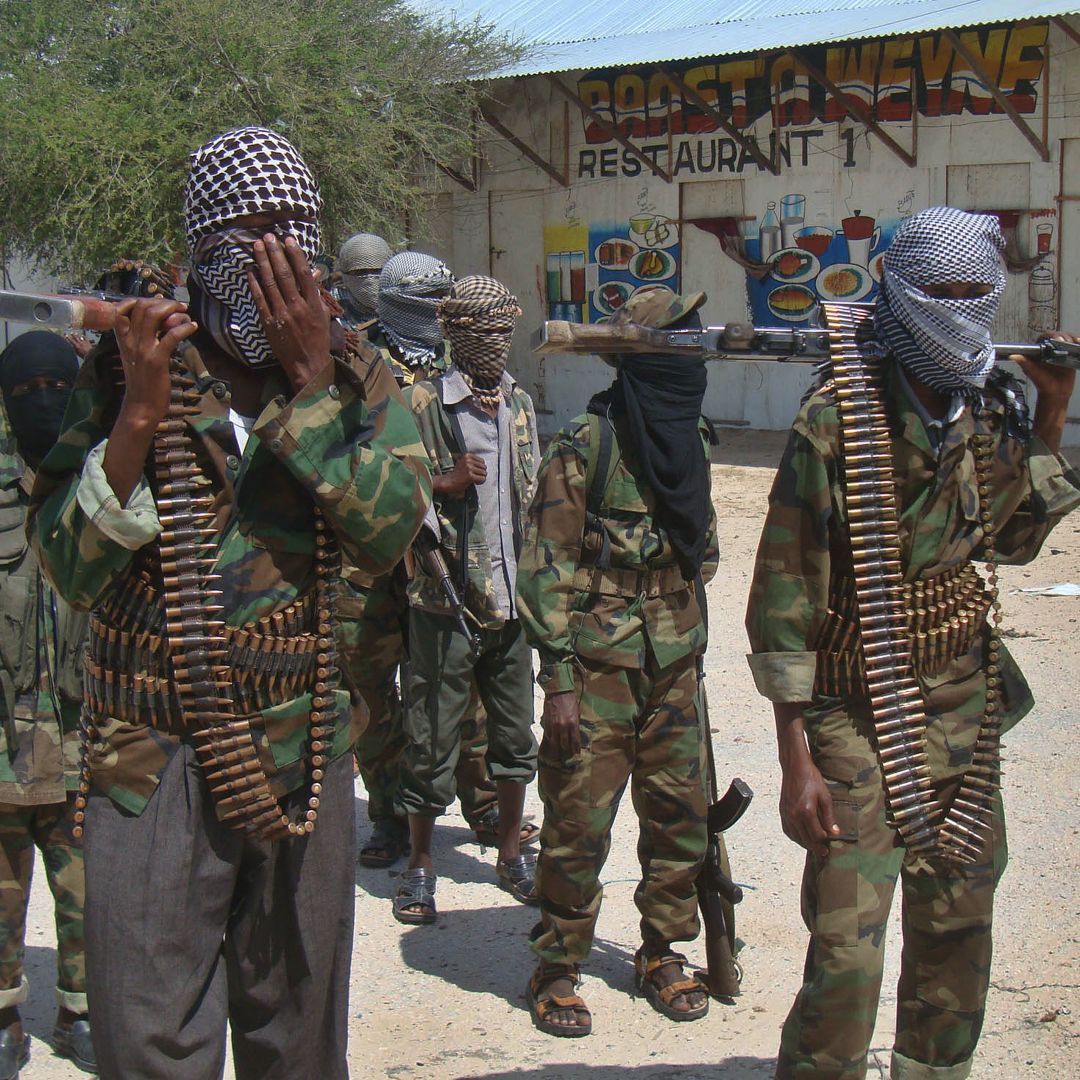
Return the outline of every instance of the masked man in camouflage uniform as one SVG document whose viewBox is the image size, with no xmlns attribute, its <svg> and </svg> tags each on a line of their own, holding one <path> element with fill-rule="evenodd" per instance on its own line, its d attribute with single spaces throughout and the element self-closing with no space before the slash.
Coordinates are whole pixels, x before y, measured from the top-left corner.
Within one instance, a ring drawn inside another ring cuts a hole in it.
<svg viewBox="0 0 1080 1080">
<path fill-rule="evenodd" d="M 368 797 L 368 814 L 374 825 L 371 836 L 358 853 L 360 863 L 372 867 L 388 867 L 409 850 L 407 816 L 397 802 L 401 757 L 406 744 L 397 675 L 405 657 L 408 634 L 408 606 L 405 567 L 400 565 L 393 573 L 374 580 L 346 566 L 343 594 L 339 601 L 339 638 L 345 671 L 365 699 L 370 717 L 354 749 Z M 431 255 L 404 251 L 386 260 L 381 273 L 375 277 L 378 318 L 367 327 L 366 333 L 403 389 L 419 379 L 431 379 L 447 369 L 448 353 L 435 308 L 448 295 L 454 278 L 445 264 Z M 486 769 L 486 717 L 474 682 L 471 700 L 461 726 L 462 744 L 455 773 L 456 788 L 465 818 L 483 843 L 497 844 L 497 793 Z M 368 234 L 362 234 L 367 264 L 376 261 L 377 250 Z M 522 841 L 528 843 L 539 835 L 534 823 L 522 825 Z M 350 264 L 360 258 L 346 241 L 341 258 Z"/>
<path fill-rule="evenodd" d="M 602 897 L 600 881 L 618 805 L 629 780 L 638 821 L 642 879 L 635 893 L 643 942 L 635 960 L 638 983 L 657 1010 L 678 1021 L 704 1017 L 709 1001 L 701 981 L 683 976 L 686 958 L 672 949 L 673 942 L 694 940 L 700 931 L 695 883 L 706 849 L 705 745 L 696 705 L 698 655 L 705 649 L 706 631 L 694 582 L 711 578 L 717 564 L 706 436 L 700 413 L 707 378 L 702 360 L 639 355 L 619 358 L 617 381 L 553 439 L 542 462 L 517 583 L 522 622 L 541 662 L 538 680 L 545 694 L 539 781 L 544 808 L 538 878 L 541 918 L 530 939 L 539 963 L 528 987 L 535 1025 L 554 1036 L 581 1036 L 592 1030 L 589 1010 L 573 990 L 592 943 Z M 699 325 L 700 293 L 684 299 L 662 291 L 630 300 L 621 317 L 640 324 L 667 327 Z"/>
<path fill-rule="evenodd" d="M 990 977 L 992 902 L 1007 856 L 996 765 L 996 736 L 988 754 L 974 750 L 987 726 L 1009 730 L 1032 706 L 1031 692 L 1013 660 L 987 624 L 988 596 L 969 560 L 984 557 L 988 537 L 997 561 L 1022 564 L 1034 558 L 1053 526 L 1080 501 L 1080 481 L 1057 454 L 1075 372 L 1032 362 L 1022 362 L 1039 395 L 1031 423 L 1017 382 L 994 368 L 989 329 L 1005 286 L 1002 236 L 996 218 L 935 207 L 904 221 L 885 256 L 882 295 L 874 313 L 874 338 L 882 369 L 882 408 L 888 424 L 899 538 L 874 541 L 898 549 L 905 594 L 924 598 L 908 610 L 922 628 L 913 645 L 915 694 L 926 708 L 920 772 L 937 809 L 930 822 L 932 846 L 910 851 L 902 836 L 906 818 L 892 818 L 892 739 L 879 745 L 863 672 L 874 653 L 864 654 L 852 606 L 853 552 L 866 546 L 847 526 L 857 500 L 840 482 L 848 463 L 838 401 L 845 385 L 829 379 L 810 394 L 797 417 L 774 484 L 746 616 L 756 685 L 774 704 L 783 778 L 779 811 L 785 834 L 808 850 L 801 904 L 811 936 L 801 989 L 784 1026 L 776 1077 L 862 1080 L 880 992 L 886 922 L 898 876 L 903 890 L 903 948 L 891 1075 L 896 1080 L 962 1080 L 970 1074 Z M 978 821 L 967 862 L 948 855 L 941 828 L 970 772 L 983 794 L 957 820 Z M 975 610 L 929 628 L 931 618 L 957 603 Z M 941 655 L 924 651 L 929 639 L 945 642 Z M 972 581 L 966 600 L 953 583 Z"/>
<path fill-rule="evenodd" d="M 499 824 L 497 871 L 500 885 L 522 902 L 533 902 L 533 857 L 520 852 L 524 790 L 535 774 L 536 744 L 532 734 L 532 664 L 513 598 L 524 508 L 531 496 L 539 447 L 532 401 L 505 370 L 519 309 L 516 299 L 495 279 L 473 275 L 457 281 L 437 311 L 454 353 L 454 363 L 443 376 L 415 384 L 406 394 L 434 469 L 434 505 L 425 525 L 434 534 L 474 630 L 473 641 L 456 622 L 440 584 L 422 564 L 409 587 L 409 668 L 400 800 L 409 815 L 412 856 L 393 905 L 394 916 L 406 924 L 434 922 L 436 877 L 431 854 L 434 821 L 452 800 L 462 723 L 470 706 L 474 682 L 487 713 L 487 768 L 497 787 Z"/>
<path fill-rule="evenodd" d="M 73 612 L 46 582 L 26 541 L 25 521 L 35 469 L 56 440 L 79 368 L 75 350 L 65 339 L 49 332 L 33 331 L 15 338 L 0 356 L 0 387 L 8 430 L 0 434 L 0 603 L 3 613 L 0 642 L 0 912 L 0 1079 L 10 1080 L 29 1059 L 30 1038 L 23 1035 L 19 1007 L 29 996 L 23 966 L 25 927 L 35 846 L 41 850 L 49 886 L 55 900 L 59 1012 L 53 1041 L 57 1051 L 91 1071 L 95 1066 L 88 1022 L 83 937 L 84 878 L 82 845 L 74 835 L 73 802 L 78 779 L 78 719 L 82 693 L 82 654 L 86 639 L 86 616 Z"/>
<path fill-rule="evenodd" d="M 345 1078 L 354 883 L 351 859 L 354 825 L 348 695 L 337 686 L 332 634 L 336 546 L 351 565 L 376 576 L 396 565 L 416 534 L 430 497 L 428 465 L 414 425 L 376 353 L 334 339 L 328 303 L 313 280 L 308 260 L 318 251 L 318 187 L 297 151 L 275 131 L 242 127 L 213 139 L 194 154 L 186 192 L 190 309 L 165 299 L 121 302 L 115 330 L 87 360 L 67 413 L 65 431 L 37 475 L 29 528 L 43 567 L 60 593 L 78 610 L 92 609 L 87 677 L 87 756 L 92 783 L 85 833 L 89 989 L 97 1054 L 103 1077 L 212 1078 L 222 1074 L 228 1019 L 237 1078 Z"/>
</svg>

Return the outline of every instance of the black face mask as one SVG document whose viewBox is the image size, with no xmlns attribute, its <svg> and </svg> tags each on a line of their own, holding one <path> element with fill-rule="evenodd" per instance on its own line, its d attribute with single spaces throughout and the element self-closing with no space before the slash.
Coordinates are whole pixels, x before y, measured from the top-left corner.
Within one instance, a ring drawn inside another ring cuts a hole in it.
<svg viewBox="0 0 1080 1080">
<path fill-rule="evenodd" d="M 58 439 L 64 414 L 78 371 L 78 361 L 73 347 L 60 336 L 45 331 L 34 331 L 17 336 L 0 355 L 0 385 L 5 409 L 19 453 L 35 468 Z M 12 393 L 19 386 L 39 376 L 68 383 L 64 388 L 44 386 L 19 394 Z"/>
<path fill-rule="evenodd" d="M 20 454 L 32 465 L 36 467 L 59 438 L 63 417 L 72 392 L 70 388 L 62 389 L 42 387 L 15 397 L 4 396 L 4 404 Z"/>
</svg>

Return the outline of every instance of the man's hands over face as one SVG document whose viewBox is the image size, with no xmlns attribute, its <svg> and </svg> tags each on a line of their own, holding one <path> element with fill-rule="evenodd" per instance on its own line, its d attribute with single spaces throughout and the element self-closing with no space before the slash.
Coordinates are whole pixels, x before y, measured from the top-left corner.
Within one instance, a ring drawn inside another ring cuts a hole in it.
<svg viewBox="0 0 1080 1080">
<path fill-rule="evenodd" d="M 255 269 L 248 271 L 249 287 L 270 347 L 297 392 L 305 385 L 330 361 L 330 316 L 324 305 L 307 259 L 295 238 L 289 235 L 283 242 L 273 233 L 268 232 L 254 244 Z"/>
</svg>

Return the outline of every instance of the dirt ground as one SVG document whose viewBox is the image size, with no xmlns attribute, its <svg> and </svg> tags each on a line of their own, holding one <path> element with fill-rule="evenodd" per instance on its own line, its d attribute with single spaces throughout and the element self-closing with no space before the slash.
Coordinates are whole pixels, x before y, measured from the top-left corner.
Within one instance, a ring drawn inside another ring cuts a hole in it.
<svg viewBox="0 0 1080 1080">
<path fill-rule="evenodd" d="M 604 877 L 605 895 L 597 939 L 582 990 L 594 1012 L 594 1034 L 585 1040 L 558 1040 L 536 1032 L 522 994 L 533 962 L 524 940 L 535 916 L 495 887 L 493 850 L 481 851 L 456 810 L 443 819 L 437 833 L 438 925 L 404 929 L 389 916 L 396 873 L 356 868 L 356 929 L 350 1009 L 350 1061 L 352 1077 L 512 1080 L 748 1080 L 772 1075 L 781 1024 L 798 986 L 806 936 L 799 917 L 800 850 L 781 835 L 776 809 L 779 787 L 769 706 L 756 695 L 744 657 L 743 609 L 768 488 L 783 442 L 777 433 L 725 431 L 712 473 L 723 570 L 708 588 L 714 637 L 707 658 L 712 735 L 721 778 L 741 775 L 756 791 L 755 803 L 729 839 L 734 871 L 747 896 L 738 910 L 738 934 L 743 940 L 744 991 L 733 1006 L 715 1003 L 704 1021 L 674 1026 L 634 995 L 632 957 L 637 944 L 635 819 L 628 801 L 621 811 Z M 1005 782 L 1012 860 L 998 893 L 995 957 L 986 1023 L 972 1075 L 978 1080 L 1056 1080 L 1080 1075 L 1080 928 L 1077 755 L 1080 696 L 1077 638 L 1080 598 L 1027 595 L 1017 589 L 1080 581 L 1080 519 L 1080 512 L 1061 523 L 1035 564 L 1001 570 L 1008 643 L 1034 686 L 1036 710 L 1007 738 Z M 32 997 L 23 1015 L 37 1045 L 23 1080 L 81 1076 L 45 1046 L 53 1018 L 54 941 L 48 892 L 40 873 L 34 887 L 27 938 Z M 888 1076 L 899 950 L 894 910 L 870 1076 Z M 356 804 L 361 838 L 367 834 L 366 797 L 358 782 Z M 693 961 L 704 962 L 700 941 L 687 949 Z M 529 791 L 528 812 L 539 813 L 535 791 Z"/>
</svg>

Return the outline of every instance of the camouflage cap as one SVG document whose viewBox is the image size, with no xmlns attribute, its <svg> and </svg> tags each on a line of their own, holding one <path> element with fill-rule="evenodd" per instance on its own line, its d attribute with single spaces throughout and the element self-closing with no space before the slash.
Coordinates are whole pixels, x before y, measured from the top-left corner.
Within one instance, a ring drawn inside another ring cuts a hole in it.
<svg viewBox="0 0 1080 1080">
<path fill-rule="evenodd" d="M 707 298 L 705 292 L 699 291 L 681 296 L 664 285 L 639 290 L 607 321 L 617 324 L 629 322 L 648 327 L 663 328 L 675 324 L 701 306 Z"/>
</svg>

